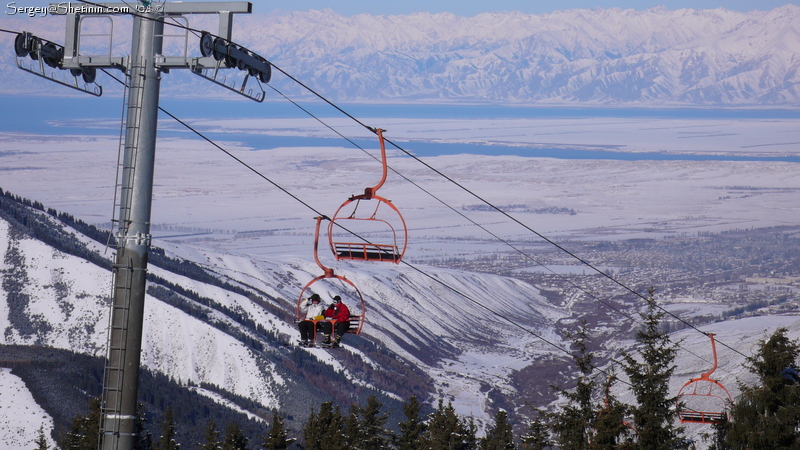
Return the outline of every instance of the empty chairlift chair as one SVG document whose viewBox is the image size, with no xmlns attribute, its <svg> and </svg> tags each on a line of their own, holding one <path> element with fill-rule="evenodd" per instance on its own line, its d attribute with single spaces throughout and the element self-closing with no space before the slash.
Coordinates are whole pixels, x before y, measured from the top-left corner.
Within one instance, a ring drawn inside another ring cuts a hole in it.
<svg viewBox="0 0 800 450">
<path fill-rule="evenodd" d="M 337 260 L 377 261 L 399 263 L 404 255 L 408 243 L 407 228 L 402 215 L 391 201 L 377 195 L 377 191 L 385 182 L 388 170 L 385 146 L 382 129 L 375 129 L 380 144 L 382 164 L 382 178 L 377 185 L 365 189 L 364 194 L 351 197 L 339 207 L 329 224 L 328 233 L 331 250 Z"/>
<path fill-rule="evenodd" d="M 678 416 L 681 423 L 718 424 L 728 420 L 728 408 L 732 401 L 732 397 L 726 388 L 718 381 L 710 377 L 717 367 L 717 356 L 714 335 L 709 333 L 711 341 L 713 356 L 713 366 L 710 371 L 701 374 L 699 378 L 690 379 L 680 390 L 677 397 Z"/>
</svg>

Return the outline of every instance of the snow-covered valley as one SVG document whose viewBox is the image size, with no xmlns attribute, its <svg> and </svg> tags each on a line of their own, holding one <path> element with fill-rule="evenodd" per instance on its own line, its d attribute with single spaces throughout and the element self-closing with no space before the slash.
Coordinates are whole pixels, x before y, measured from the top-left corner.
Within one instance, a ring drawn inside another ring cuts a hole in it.
<svg viewBox="0 0 800 450">
<path fill-rule="evenodd" d="M 432 393 L 454 402 L 458 413 L 475 417 L 480 425 L 490 418 L 497 393 L 513 398 L 518 395 L 520 373 L 536 373 L 538 365 L 567 356 L 543 340 L 566 346 L 559 331 L 589 311 L 579 292 L 567 290 L 561 300 L 545 300 L 536 284 L 476 272 L 434 268 L 446 258 L 476 262 L 485 255 L 508 253 L 507 246 L 392 174 L 382 192 L 400 208 L 410 226 L 409 262 L 466 295 L 455 294 L 407 266 L 337 262 L 323 249 L 320 258 L 356 284 L 367 299 L 366 339 L 377 342 L 430 377 Z M 793 161 L 681 161 L 564 159 L 461 154 L 422 158 L 496 204 L 538 231 L 563 242 L 689 239 L 746 228 L 766 229 L 795 223 L 794 193 L 800 186 Z M 180 137 L 160 139 L 153 213 L 155 244 L 173 256 L 194 261 L 222 278 L 254 289 L 290 316 L 302 286 L 321 271 L 312 261 L 313 227 L 312 212 L 258 178 L 245 179 L 240 166 L 196 140 Z M 292 377 L 275 369 L 269 355 L 280 355 L 281 348 L 255 353 L 234 337 L 149 295 L 144 367 L 188 383 L 210 383 L 252 399 L 267 408 L 281 407 L 281 392 L 291 390 Z M 67 136 L 6 133 L 2 142 L 3 188 L 100 225 L 110 220 L 115 139 L 109 136 Z M 6 319 L 7 343 L 35 343 L 102 356 L 108 312 L 103 302 L 110 289 L 110 272 L 30 239 L 11 241 L 7 233 L 0 250 L 23 250 L 30 302 L 25 310 L 45 333 L 19 333 Z M 255 149 L 233 139 L 218 142 L 285 188 L 326 213 L 374 181 L 380 165 L 362 151 L 336 147 Z M 390 153 L 390 167 L 429 190 L 485 228 L 545 258 L 553 250 L 514 223 L 476 205 L 478 201 L 396 152 Z M 151 273 L 218 303 L 220 310 L 210 311 L 215 322 L 243 328 L 220 311 L 239 311 L 278 336 L 297 337 L 294 324 L 253 302 L 250 298 L 151 266 Z M 747 349 L 778 325 L 790 327 L 793 336 L 800 335 L 796 315 L 746 318 L 702 326 L 727 345 Z M 192 120 L 197 128 L 217 127 L 218 136 L 243 137 L 250 133 L 317 133 L 309 123 L 295 120 L 212 121 Z M 716 148 L 710 140 L 707 151 L 731 155 L 739 142 L 770 145 L 797 131 L 793 120 L 769 121 L 780 131 L 763 135 L 757 122 L 709 123 L 709 129 L 725 125 L 738 134 Z M 676 334 L 688 351 L 679 355 L 674 389 L 709 364 L 705 336 L 685 330 Z M 734 304 L 699 291 L 689 297 L 668 296 L 667 306 L 685 318 L 730 310 Z M 596 330 L 609 356 L 630 345 L 630 322 L 609 309 Z M 531 122 L 491 121 L 436 135 L 447 140 L 472 139 L 491 129 L 527 130 Z M 747 380 L 740 355 L 722 349 L 718 377 L 735 392 L 738 379 Z M 352 382 L 369 387 L 370 381 L 350 371 L 329 353 L 312 353 L 315 358 Z M 376 118 L 405 137 L 424 126 L 421 121 Z M 611 133 L 619 146 L 636 152 L 638 133 Z M 679 131 L 648 149 L 664 153 L 680 147 Z M 472 298 L 539 335 L 525 334 L 514 325 L 475 306 Z M 550 129 L 591 127 L 592 121 L 562 119 Z M 552 268 L 566 274 L 582 275 L 588 270 L 572 263 Z M 699 123 L 672 119 L 659 123 L 678 130 Z M 354 347 L 352 355 L 380 371 L 380 365 Z M 539 394 L 552 397 L 548 379 L 538 386 Z M 495 272 L 502 260 L 489 260 L 483 272 Z M 604 139 L 600 131 L 586 131 L 583 140 Z M 83 239 L 91 247 L 110 258 L 102 244 Z M 628 299 L 626 311 L 638 310 L 635 299 Z M 657 286 L 670 292 L 668 276 Z M 793 157 L 790 145 L 780 154 Z M 542 268 L 529 262 L 528 272 Z M 646 130 L 655 124 L 637 124 Z"/>
</svg>

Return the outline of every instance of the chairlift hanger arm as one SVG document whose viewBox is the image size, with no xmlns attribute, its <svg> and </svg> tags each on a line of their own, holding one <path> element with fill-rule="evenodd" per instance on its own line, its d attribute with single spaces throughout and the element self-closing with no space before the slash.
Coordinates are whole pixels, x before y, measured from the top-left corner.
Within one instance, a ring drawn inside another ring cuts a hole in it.
<svg viewBox="0 0 800 450">
<path fill-rule="evenodd" d="M 718 361 L 715 342 L 714 333 L 708 333 L 709 338 L 710 337 L 713 356 L 713 365 L 711 369 L 707 372 L 701 374 L 701 379 L 710 379 L 710 375 L 715 371 L 718 365 Z"/>
<path fill-rule="evenodd" d="M 322 216 L 315 217 L 316 222 L 314 243 L 313 252 L 315 261 L 319 267 L 324 271 L 324 277 L 335 277 L 334 270 L 323 265 L 319 258 L 318 253 L 318 249 L 320 225 L 323 218 Z"/>
<path fill-rule="evenodd" d="M 378 135 L 381 152 L 382 172 L 382 178 L 374 187 L 366 188 L 364 194 L 358 196 L 354 196 L 349 200 L 362 199 L 372 199 L 376 194 L 378 190 L 386 181 L 388 170 L 387 160 L 384 137 L 383 136 L 384 129 L 370 127 L 369 129 Z"/>
</svg>

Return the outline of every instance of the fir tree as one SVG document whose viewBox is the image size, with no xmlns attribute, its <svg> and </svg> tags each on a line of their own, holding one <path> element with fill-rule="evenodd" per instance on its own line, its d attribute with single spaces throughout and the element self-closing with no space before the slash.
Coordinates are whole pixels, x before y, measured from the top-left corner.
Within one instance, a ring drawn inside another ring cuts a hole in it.
<svg viewBox="0 0 800 450">
<path fill-rule="evenodd" d="M 248 438 L 244 435 L 240 426 L 238 423 L 229 423 L 226 428 L 226 432 L 222 444 L 222 450 L 247 450 Z"/>
<path fill-rule="evenodd" d="M 146 419 L 143 409 L 143 404 L 139 403 L 136 410 L 136 418 L 134 424 L 134 435 L 133 450 L 153 450 L 153 446 L 152 437 L 149 431 L 147 431 L 145 427 Z"/>
<path fill-rule="evenodd" d="M 465 431 L 464 438 L 464 449 L 469 450 L 475 449 L 475 450 L 479 449 L 479 442 L 477 436 L 477 427 L 474 422 L 474 417 L 470 417 L 464 422 L 462 422 Z"/>
<path fill-rule="evenodd" d="M 469 436 L 470 431 L 467 427 L 457 416 L 454 409 L 450 403 L 445 407 L 441 398 L 438 404 L 437 410 L 432 414 L 428 423 L 426 435 L 426 448 L 433 450 L 466 450 L 470 449 L 470 441 L 474 440 L 474 432 L 471 440 Z"/>
<path fill-rule="evenodd" d="M 367 405 L 363 408 L 359 408 L 359 425 L 360 435 L 355 447 L 365 450 L 372 449 L 380 449 L 387 448 L 393 440 L 394 436 L 392 432 L 385 427 L 388 417 L 388 413 L 381 414 L 382 403 L 373 395 L 370 395 L 367 400 Z"/>
<path fill-rule="evenodd" d="M 616 379 L 613 374 L 609 376 L 604 384 L 604 402 L 603 407 L 596 412 L 594 427 L 594 435 L 592 439 L 592 448 L 603 449 L 611 449 L 622 448 L 624 443 L 633 443 L 633 430 L 626 421 L 626 417 L 630 412 L 630 407 L 620 402 L 609 393 Z"/>
<path fill-rule="evenodd" d="M 519 441 L 521 441 L 520 450 L 544 450 L 552 446 L 552 444 L 549 438 L 549 428 L 543 419 L 547 415 L 539 410 L 535 410 L 536 416 L 529 424 L 527 429 Z"/>
<path fill-rule="evenodd" d="M 713 424 L 711 433 L 701 433 L 701 436 L 704 441 L 711 441 L 708 450 L 727 450 L 732 448 L 728 443 L 728 432 L 730 425 L 727 415 L 725 415 L 722 422 L 716 423 Z"/>
<path fill-rule="evenodd" d="M 749 371 L 758 376 L 758 385 L 751 387 L 742 386 L 742 393 L 731 410 L 732 421 L 719 432 L 730 447 L 735 449 L 788 448 L 800 448 L 800 386 L 796 377 L 795 361 L 800 353 L 800 344 L 787 338 L 787 328 L 778 328 L 771 337 L 761 342 L 756 355 L 748 358 L 746 365 Z"/>
<path fill-rule="evenodd" d="M 595 407 L 592 400 L 592 396 L 595 390 L 595 381 L 590 377 L 593 369 L 592 362 L 594 354 L 588 351 L 588 327 L 585 319 L 575 336 L 571 336 L 575 350 L 573 357 L 579 372 L 579 377 L 574 390 L 570 391 L 559 389 L 559 393 L 569 401 L 558 411 L 552 414 L 552 429 L 561 448 L 571 450 L 583 450 L 589 448 L 593 431 L 595 419 Z"/>
<path fill-rule="evenodd" d="M 36 450 L 48 450 L 48 442 L 45 433 L 44 429 L 44 425 L 41 425 L 38 431 L 37 439 L 33 442 L 36 446 Z"/>
<path fill-rule="evenodd" d="M 416 397 L 412 396 L 403 406 L 403 410 L 406 420 L 399 424 L 400 435 L 397 441 L 397 446 L 398 450 L 417 450 L 423 447 L 424 436 L 427 428 L 425 423 L 420 416 L 422 406 Z"/>
<path fill-rule="evenodd" d="M 512 450 L 516 449 L 512 427 L 507 421 L 507 415 L 505 411 L 499 410 L 495 416 L 495 422 L 493 427 L 487 430 L 485 437 L 480 440 L 480 450 Z"/>
<path fill-rule="evenodd" d="M 349 414 L 344 422 L 344 440 L 349 443 L 351 447 L 356 448 L 361 439 L 362 435 L 359 422 L 359 408 L 357 404 L 351 405 Z"/>
<path fill-rule="evenodd" d="M 162 426 L 162 434 L 158 444 L 157 450 L 178 450 L 181 446 L 175 441 L 176 431 L 176 426 L 174 420 L 172 411 L 169 406 L 165 411 Z"/>
<path fill-rule="evenodd" d="M 287 450 L 291 441 L 289 439 L 283 423 L 283 418 L 279 415 L 277 411 L 273 411 L 272 424 L 269 433 L 266 437 L 262 447 L 268 450 Z"/>
<path fill-rule="evenodd" d="M 314 413 L 313 408 L 304 428 L 303 433 L 306 448 L 310 450 L 343 450 L 347 448 L 346 436 L 344 432 L 345 421 L 341 414 L 338 406 L 334 406 L 332 402 L 325 402 L 320 405 L 319 413 Z"/>
<path fill-rule="evenodd" d="M 63 450 L 96 450 L 99 445 L 100 418 L 101 414 L 100 409 L 101 401 L 101 397 L 95 397 L 91 399 L 89 406 L 89 412 L 85 415 L 76 417 L 73 421 L 63 440 L 59 445 Z"/>
<path fill-rule="evenodd" d="M 216 427 L 216 423 L 212 418 L 208 423 L 205 430 L 204 442 L 198 445 L 198 450 L 221 450 L 220 438 L 220 434 Z"/>
<path fill-rule="evenodd" d="M 664 313 L 657 309 L 654 297 L 654 290 L 650 289 L 649 296 L 648 310 L 643 316 L 645 327 L 637 333 L 637 339 L 640 345 L 638 352 L 639 360 L 629 353 L 623 352 L 624 363 L 623 369 L 629 378 L 637 404 L 633 409 L 633 416 L 639 448 L 650 450 L 685 448 L 685 440 L 682 436 L 683 428 L 673 425 L 677 417 L 676 398 L 670 395 L 669 381 L 675 369 L 674 361 L 677 353 L 677 345 L 671 342 L 668 333 L 659 330 L 659 326 Z"/>
</svg>

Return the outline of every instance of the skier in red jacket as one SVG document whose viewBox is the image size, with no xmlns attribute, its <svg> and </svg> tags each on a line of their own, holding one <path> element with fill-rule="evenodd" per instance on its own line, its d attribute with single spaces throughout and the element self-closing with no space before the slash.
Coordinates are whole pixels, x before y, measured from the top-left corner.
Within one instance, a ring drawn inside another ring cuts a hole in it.
<svg viewBox="0 0 800 450">
<path fill-rule="evenodd" d="M 320 322 L 320 328 L 324 335 L 323 345 L 329 345 L 333 347 L 339 347 L 343 334 L 349 330 L 350 326 L 350 315 L 349 308 L 342 302 L 341 297 L 337 295 L 333 299 L 333 303 L 329 306 L 325 312 L 326 319 L 336 319 L 335 328 L 335 338 L 333 342 L 331 340 L 331 334 L 333 327 L 330 321 Z"/>
</svg>

